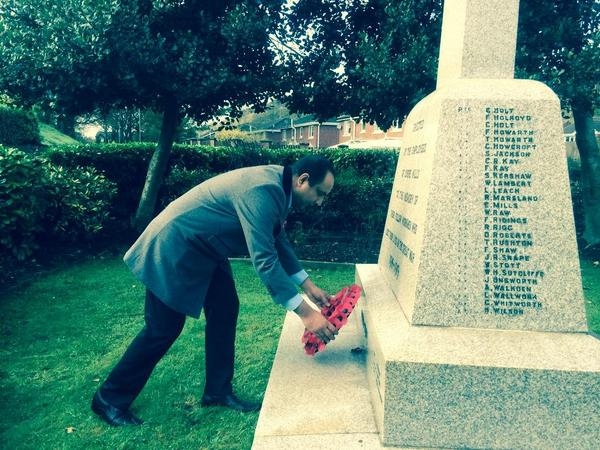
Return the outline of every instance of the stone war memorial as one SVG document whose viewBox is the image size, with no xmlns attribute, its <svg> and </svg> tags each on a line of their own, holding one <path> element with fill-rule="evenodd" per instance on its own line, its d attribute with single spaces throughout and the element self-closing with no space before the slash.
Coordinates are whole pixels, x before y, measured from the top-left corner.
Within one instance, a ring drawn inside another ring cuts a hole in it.
<svg viewBox="0 0 600 450">
<path fill-rule="evenodd" d="M 404 135 L 377 264 L 356 265 L 356 282 L 363 290 L 354 314 L 354 330 L 348 325 L 323 354 L 311 359 L 302 356 L 298 338 L 302 330 L 286 319 L 255 436 L 253 449 L 289 448 L 399 448 L 600 449 L 600 340 L 588 334 L 573 218 L 559 99 L 547 86 L 537 81 L 513 79 L 519 0 L 445 0 L 436 90 L 415 106 L 404 123 Z M 365 350 L 361 360 L 348 355 L 357 345 Z"/>
<path fill-rule="evenodd" d="M 549 88 L 538 81 L 513 79 L 519 1 L 515 0 L 454 0 L 445 2 L 436 90 L 416 105 L 407 118 L 378 264 L 356 266 L 356 276 L 365 297 L 359 304 L 368 348 L 367 371 L 377 425 L 383 445 L 405 447 L 481 448 L 596 449 L 600 447 L 600 341 L 588 335 L 574 227 L 559 100 Z"/>
</svg>

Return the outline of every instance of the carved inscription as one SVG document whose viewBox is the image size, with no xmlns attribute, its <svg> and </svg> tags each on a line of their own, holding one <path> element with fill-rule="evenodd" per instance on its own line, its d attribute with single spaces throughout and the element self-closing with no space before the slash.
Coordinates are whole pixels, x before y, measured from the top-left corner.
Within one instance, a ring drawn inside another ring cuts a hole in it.
<svg viewBox="0 0 600 450">
<path fill-rule="evenodd" d="M 415 255 L 412 249 L 406 245 L 402 239 L 388 228 L 386 228 L 385 232 L 385 236 L 389 238 L 398 250 L 407 258 L 408 258 L 411 263 L 414 262 Z"/>
<path fill-rule="evenodd" d="M 394 210 L 390 210 L 390 217 L 399 224 L 414 234 L 416 234 L 417 230 L 417 224 L 408 218 L 399 213 Z"/>
<path fill-rule="evenodd" d="M 419 229 L 419 225 L 414 218 L 417 205 L 419 201 L 419 196 L 414 190 L 417 186 L 420 175 L 419 163 L 418 158 L 424 155 L 427 151 L 427 143 L 417 143 L 417 144 L 405 147 L 401 151 L 404 165 L 400 171 L 398 183 L 394 195 L 396 201 L 390 206 L 389 217 L 383 237 L 390 239 L 391 244 L 398 251 L 388 255 L 387 268 L 396 280 L 400 277 L 401 259 L 405 259 L 414 264 L 415 253 L 407 244 L 407 236 L 416 235 Z M 412 132 L 420 131 L 424 125 L 424 119 L 413 124 Z"/>
<path fill-rule="evenodd" d="M 484 190 L 483 201 L 484 223 L 483 235 L 484 247 L 484 301 L 483 310 L 485 314 L 520 316 L 532 310 L 540 310 L 543 306 L 537 295 L 537 287 L 546 274 L 532 260 L 531 251 L 535 244 L 535 237 L 530 227 L 529 219 L 522 211 L 523 205 L 540 201 L 540 196 L 533 192 L 534 174 L 523 168 L 523 163 L 534 155 L 537 148 L 536 137 L 531 115 L 511 107 L 485 107 Z"/>
<path fill-rule="evenodd" d="M 396 193 L 396 198 L 402 201 L 411 205 L 416 205 L 418 201 L 419 196 L 405 191 L 397 190 Z"/>
<path fill-rule="evenodd" d="M 419 144 L 421 145 L 416 145 L 404 148 L 403 154 L 406 156 L 414 155 L 415 154 L 424 153 L 426 150 L 426 144 Z"/>
</svg>

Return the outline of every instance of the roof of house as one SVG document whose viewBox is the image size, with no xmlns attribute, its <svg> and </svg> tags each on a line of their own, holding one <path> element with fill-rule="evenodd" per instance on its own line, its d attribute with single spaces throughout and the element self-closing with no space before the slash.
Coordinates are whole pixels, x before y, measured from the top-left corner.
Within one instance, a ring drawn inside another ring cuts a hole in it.
<svg viewBox="0 0 600 450">
<path fill-rule="evenodd" d="M 402 138 L 386 138 L 384 139 L 379 139 L 357 140 L 350 141 L 337 144 L 330 147 L 331 148 L 340 148 L 363 149 L 400 149 L 402 142 Z"/>
<path fill-rule="evenodd" d="M 289 128 L 291 119 L 289 117 L 285 117 L 270 123 L 255 122 L 249 123 L 245 123 L 239 126 L 239 130 L 247 132 L 254 133 L 268 131 L 280 131 L 285 128 Z"/>
<path fill-rule="evenodd" d="M 293 120 L 293 126 L 308 125 L 328 125 L 337 126 L 337 122 L 335 118 L 331 118 L 321 122 L 313 115 L 307 115 Z"/>
<path fill-rule="evenodd" d="M 280 129 L 257 129 L 255 130 L 249 131 L 245 131 L 249 134 L 253 134 L 270 133 L 281 133 L 282 130 Z"/>
</svg>

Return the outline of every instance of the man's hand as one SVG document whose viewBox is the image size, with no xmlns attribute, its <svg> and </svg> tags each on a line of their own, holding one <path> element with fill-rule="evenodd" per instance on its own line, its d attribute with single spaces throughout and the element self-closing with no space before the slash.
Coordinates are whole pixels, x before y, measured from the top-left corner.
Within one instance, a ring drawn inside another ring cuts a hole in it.
<svg viewBox="0 0 600 450">
<path fill-rule="evenodd" d="M 351 313 L 354 309 L 361 295 L 361 289 L 359 285 L 354 284 L 350 286 L 342 288 L 335 296 L 331 297 L 330 305 L 321 308 L 320 313 L 334 328 L 334 331 L 329 327 L 329 331 L 333 332 L 334 337 L 342 327 L 346 324 Z M 304 305 L 309 306 L 307 302 L 303 301 L 296 312 L 303 317 L 308 317 L 305 321 L 306 329 L 302 336 L 301 340 L 304 345 L 305 353 L 312 356 L 324 350 L 328 341 L 323 335 L 319 335 L 311 330 L 309 325 L 311 312 L 303 309 Z"/>
<path fill-rule="evenodd" d="M 336 327 L 325 318 L 321 313 L 321 312 L 314 309 L 305 301 L 304 301 L 293 311 L 300 316 L 306 329 L 313 333 L 325 343 L 327 343 L 334 339 L 337 332 Z"/>
<path fill-rule="evenodd" d="M 301 287 L 310 300 L 317 306 L 320 308 L 330 305 L 330 301 L 332 297 L 324 291 L 316 286 L 308 277 L 301 285 Z"/>
</svg>

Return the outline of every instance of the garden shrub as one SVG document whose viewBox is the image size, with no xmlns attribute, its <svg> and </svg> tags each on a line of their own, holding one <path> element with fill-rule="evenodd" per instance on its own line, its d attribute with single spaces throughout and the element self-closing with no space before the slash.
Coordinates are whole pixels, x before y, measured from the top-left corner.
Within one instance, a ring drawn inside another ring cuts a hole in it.
<svg viewBox="0 0 600 450">
<path fill-rule="evenodd" d="M 0 205 L 0 248 L 2 252 L 20 261 L 30 256 L 37 247 L 37 239 L 44 229 L 44 215 L 50 203 L 50 194 L 47 189 L 48 180 L 43 160 L 29 155 L 20 150 L 0 146 Z"/>
<path fill-rule="evenodd" d="M 32 113 L 18 108 L 4 106 L 0 106 L 0 144 L 7 146 L 13 146 L 36 145 L 41 142 L 40 134 L 37 121 Z"/>
<path fill-rule="evenodd" d="M 115 185 L 93 168 L 64 168 L 53 164 L 46 158 L 30 155 L 20 150 L 0 146 L 0 228 L 0 249 L 3 255 L 3 264 L 12 259 L 21 261 L 31 256 L 40 245 L 43 239 L 51 239 L 56 242 L 89 240 L 105 227 L 110 217 L 110 204 L 116 192 Z"/>
<path fill-rule="evenodd" d="M 116 185 L 93 168 L 65 168 L 50 164 L 47 165 L 49 190 L 53 195 L 46 214 L 46 219 L 48 226 L 46 232 L 49 236 L 65 242 L 85 241 L 94 237 L 104 228 L 111 218 L 110 213 L 111 203 L 116 193 Z"/>
<path fill-rule="evenodd" d="M 337 148 L 318 151 L 332 161 L 336 171 L 336 177 L 335 186 L 328 198 L 324 207 L 315 212 L 299 217 L 296 212 L 292 212 L 294 220 L 302 222 L 305 229 L 338 232 L 382 233 L 392 188 L 394 175 L 397 163 L 398 153 L 393 150 L 350 150 Z"/>
<path fill-rule="evenodd" d="M 322 150 L 323 154 L 332 161 L 336 170 L 343 172 L 346 169 L 354 169 L 363 177 L 393 177 L 395 172 L 398 158 L 398 151 L 389 149 L 365 150 L 351 150 L 340 148 Z"/>
<path fill-rule="evenodd" d="M 63 145 L 49 148 L 45 154 L 53 163 L 67 168 L 84 167 L 93 167 L 117 185 L 117 193 L 112 206 L 111 213 L 121 225 L 121 230 L 129 228 L 131 218 L 135 212 L 144 186 L 148 166 L 156 145 L 148 142 L 123 144 Z M 206 146 L 174 145 L 170 157 L 168 172 L 165 179 L 167 186 L 162 188 L 162 194 L 168 197 L 159 199 L 159 205 L 165 206 L 172 198 L 175 193 L 179 193 L 184 186 L 192 186 L 182 178 L 192 182 L 195 178 L 194 171 L 201 175 L 208 174 L 213 175 L 237 168 L 259 164 L 280 163 L 285 155 L 273 150 L 256 147 L 235 148 Z M 175 178 L 170 178 L 170 174 L 176 171 Z M 183 170 L 193 171 L 186 175 Z"/>
<path fill-rule="evenodd" d="M 382 233 L 393 183 L 393 177 L 371 177 L 360 173 L 355 169 L 345 169 L 341 168 L 336 177 L 335 186 L 322 207 L 316 210 L 308 209 L 292 210 L 287 222 L 295 224 L 301 223 L 304 230 L 309 232 L 320 231 L 339 232 Z"/>
</svg>

